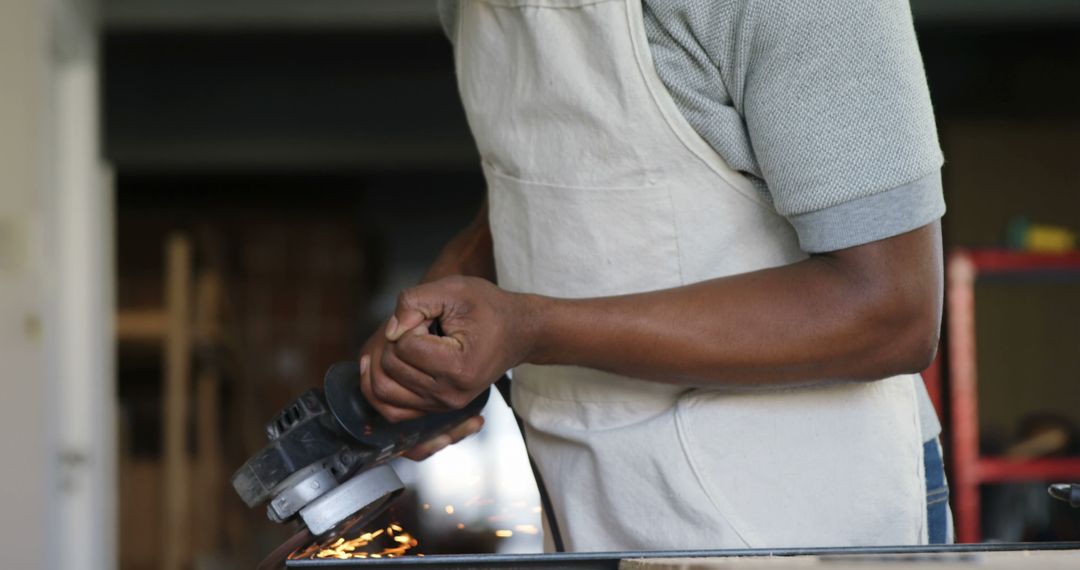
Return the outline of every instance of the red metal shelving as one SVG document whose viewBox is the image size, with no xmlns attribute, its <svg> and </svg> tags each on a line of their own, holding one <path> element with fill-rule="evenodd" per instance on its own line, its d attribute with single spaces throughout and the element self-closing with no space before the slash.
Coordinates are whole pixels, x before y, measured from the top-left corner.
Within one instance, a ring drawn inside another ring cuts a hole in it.
<svg viewBox="0 0 1080 570">
<path fill-rule="evenodd" d="M 999 250 L 956 250 L 949 255 L 946 273 L 947 279 L 946 303 L 948 319 L 948 336 L 947 341 L 951 419 L 952 472 L 951 477 L 959 543 L 969 543 L 981 541 L 979 485 L 989 483 L 1056 480 L 1064 481 L 1080 481 L 1080 457 L 1018 460 L 980 455 L 979 444 L 975 323 L 975 283 L 981 276 L 1017 276 L 1067 273 L 1080 275 L 1080 252 L 1061 254 L 1037 254 Z"/>
</svg>

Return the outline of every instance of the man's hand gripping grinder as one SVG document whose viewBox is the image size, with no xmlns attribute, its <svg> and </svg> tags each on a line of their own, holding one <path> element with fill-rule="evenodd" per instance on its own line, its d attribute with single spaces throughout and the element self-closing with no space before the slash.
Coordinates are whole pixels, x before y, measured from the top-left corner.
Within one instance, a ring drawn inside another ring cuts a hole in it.
<svg viewBox="0 0 1080 570">
<path fill-rule="evenodd" d="M 325 375 L 324 389 L 311 389 L 292 402 L 267 425 L 268 444 L 245 463 L 232 477 L 233 488 L 250 508 L 268 502 L 267 514 L 270 520 L 280 523 L 295 522 L 300 528 L 297 534 L 272 553 L 258 568 L 280 568 L 293 551 L 316 542 L 321 543 L 346 533 L 353 528 L 363 528 L 386 509 L 405 487 L 388 462 L 418 444 L 442 433 L 479 413 L 487 402 L 490 391 L 486 391 L 462 410 L 428 415 L 415 420 L 392 424 L 379 415 L 361 394 L 359 366 L 354 362 L 342 362 L 332 366 Z"/>
</svg>

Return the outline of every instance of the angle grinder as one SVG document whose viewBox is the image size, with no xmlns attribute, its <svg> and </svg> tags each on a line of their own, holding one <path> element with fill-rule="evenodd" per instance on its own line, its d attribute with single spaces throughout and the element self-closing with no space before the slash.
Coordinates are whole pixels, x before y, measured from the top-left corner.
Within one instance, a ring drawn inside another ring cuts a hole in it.
<svg viewBox="0 0 1080 570">
<path fill-rule="evenodd" d="M 388 462 L 416 445 L 448 430 L 480 412 L 487 402 L 490 391 L 486 391 L 461 410 L 427 415 L 411 421 L 392 423 L 379 415 L 361 393 L 359 365 L 355 362 L 343 362 L 332 365 L 325 376 L 323 389 L 310 389 L 286 407 L 265 427 L 269 443 L 246 462 L 232 477 L 232 486 L 249 507 L 267 504 L 267 516 L 273 522 L 298 524 L 299 532 L 270 555 L 258 568 L 280 568 L 291 553 L 313 543 L 323 543 L 370 523 L 404 491 L 404 485 Z"/>
</svg>

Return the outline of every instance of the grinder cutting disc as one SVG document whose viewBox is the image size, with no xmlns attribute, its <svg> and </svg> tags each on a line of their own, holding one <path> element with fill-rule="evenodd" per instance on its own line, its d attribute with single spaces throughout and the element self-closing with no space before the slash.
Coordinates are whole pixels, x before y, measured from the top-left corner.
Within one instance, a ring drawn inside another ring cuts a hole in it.
<svg viewBox="0 0 1080 570">
<path fill-rule="evenodd" d="M 312 545 L 329 543 L 357 528 L 365 528 L 384 512 L 403 491 L 404 485 L 389 465 L 381 465 L 358 475 L 312 503 L 300 511 L 300 519 L 304 524 L 304 529 L 276 549 L 258 566 L 259 570 L 282 569 L 289 556 Z"/>
</svg>

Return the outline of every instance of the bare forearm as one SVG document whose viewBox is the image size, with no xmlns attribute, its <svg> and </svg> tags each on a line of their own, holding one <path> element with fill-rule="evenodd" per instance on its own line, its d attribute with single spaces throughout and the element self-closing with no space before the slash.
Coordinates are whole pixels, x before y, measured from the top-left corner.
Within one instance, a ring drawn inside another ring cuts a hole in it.
<svg viewBox="0 0 1080 570">
<path fill-rule="evenodd" d="M 921 264 L 898 258 L 907 255 L 925 255 L 926 248 L 902 249 L 854 258 L 843 255 L 817 256 L 793 265 L 713 280 L 676 289 L 618 297 L 578 300 L 532 298 L 536 343 L 529 360 L 536 363 L 578 365 L 661 382 L 700 386 L 719 385 L 779 386 L 838 381 L 872 380 L 924 368 L 935 348 L 941 308 L 940 257 Z M 940 250 L 937 225 L 904 236 L 907 241 L 926 242 Z M 912 265 L 926 269 L 911 272 Z"/>
<path fill-rule="evenodd" d="M 444 248 L 422 280 L 426 283 L 454 275 L 461 275 L 479 277 L 491 281 L 495 281 L 495 270 L 492 240 L 488 218 L 488 210 L 486 199 L 477 217 Z"/>
</svg>

